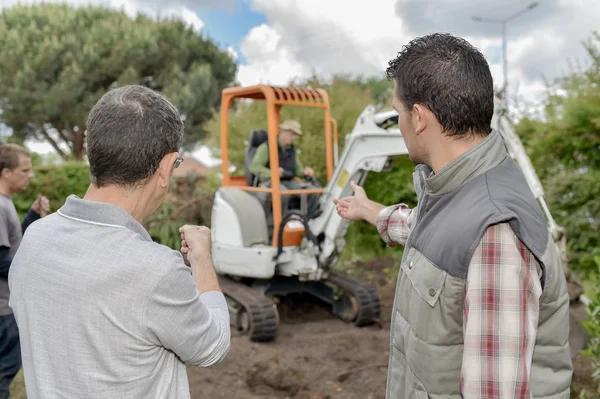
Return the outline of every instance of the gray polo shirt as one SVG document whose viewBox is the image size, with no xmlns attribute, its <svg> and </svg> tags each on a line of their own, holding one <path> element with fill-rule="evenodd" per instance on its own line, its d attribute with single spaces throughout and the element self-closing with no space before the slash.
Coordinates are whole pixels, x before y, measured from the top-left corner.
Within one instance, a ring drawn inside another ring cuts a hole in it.
<svg viewBox="0 0 600 399">
<path fill-rule="evenodd" d="M 11 198 L 0 193 L 0 246 L 9 247 L 9 256 L 14 256 L 19 246 L 22 237 L 21 226 L 17 211 Z M 9 315 L 13 313 L 9 305 L 9 297 L 10 295 L 8 282 L 5 278 L 0 278 L 0 316 Z"/>
<path fill-rule="evenodd" d="M 110 204 L 86 201 L 71 195 L 59 211 L 31 225 L 26 232 L 9 271 L 10 303 L 20 328 L 23 364 L 28 398 L 189 398 L 189 386 L 184 362 L 200 366 L 208 366 L 221 361 L 229 349 L 230 339 L 229 314 L 223 293 L 212 291 L 200 295 L 196 289 L 190 271 L 178 252 L 152 241 L 145 229 L 123 209 Z"/>
</svg>

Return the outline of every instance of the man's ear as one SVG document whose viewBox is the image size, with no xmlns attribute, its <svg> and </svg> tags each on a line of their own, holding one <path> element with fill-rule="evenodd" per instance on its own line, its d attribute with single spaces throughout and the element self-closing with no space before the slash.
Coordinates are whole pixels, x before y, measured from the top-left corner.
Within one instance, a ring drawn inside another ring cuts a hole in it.
<svg viewBox="0 0 600 399">
<path fill-rule="evenodd" d="M 10 173 L 10 169 L 9 168 L 5 168 L 0 171 L 0 178 L 7 178 L 9 173 Z"/>
<path fill-rule="evenodd" d="M 412 117 L 413 121 L 413 125 L 415 128 L 415 133 L 419 134 L 423 132 L 431 122 L 431 118 L 432 114 L 430 110 L 426 107 L 421 104 L 415 104 L 413 107 Z"/>
<path fill-rule="evenodd" d="M 175 161 L 177 158 L 177 153 L 169 153 L 164 156 L 159 164 L 156 172 L 157 176 L 157 183 L 159 187 L 164 188 L 168 187 Z"/>
</svg>

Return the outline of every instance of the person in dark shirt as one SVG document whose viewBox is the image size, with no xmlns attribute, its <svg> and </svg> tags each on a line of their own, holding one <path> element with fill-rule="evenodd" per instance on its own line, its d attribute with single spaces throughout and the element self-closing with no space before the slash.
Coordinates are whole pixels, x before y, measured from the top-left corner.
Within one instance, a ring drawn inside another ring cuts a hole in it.
<svg viewBox="0 0 600 399">
<path fill-rule="evenodd" d="M 29 153 L 23 147 L 13 144 L 0 145 L 0 399 L 8 398 L 10 384 L 21 366 L 21 360 L 19 334 L 16 322 L 12 310 L 9 306 L 9 298 L 8 273 L 14 256 L 19 246 L 23 233 L 32 222 L 46 215 L 49 210 L 49 202 L 46 197 L 40 196 L 36 199 L 22 221 L 20 221 L 12 199 L 13 194 L 26 188 L 34 176 Z"/>
</svg>

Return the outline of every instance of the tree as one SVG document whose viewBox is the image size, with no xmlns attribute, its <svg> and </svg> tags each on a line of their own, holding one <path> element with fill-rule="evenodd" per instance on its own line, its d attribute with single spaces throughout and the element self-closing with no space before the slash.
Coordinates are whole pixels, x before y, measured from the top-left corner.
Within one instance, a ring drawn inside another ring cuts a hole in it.
<svg viewBox="0 0 600 399">
<path fill-rule="evenodd" d="M 591 60 L 590 66 L 583 70 L 575 71 L 559 79 L 550 86 L 546 100 L 544 120 L 524 119 L 518 124 L 517 129 L 546 190 L 548 203 L 558 223 L 564 226 L 567 230 L 571 260 L 569 265 L 585 279 L 599 273 L 593 254 L 600 249 L 600 238 L 597 233 L 600 228 L 600 125 L 600 35 L 595 33 L 583 44 Z"/>
<path fill-rule="evenodd" d="M 186 149 L 206 135 L 204 126 L 220 103 L 220 91 L 234 82 L 237 66 L 227 51 L 221 51 L 212 41 L 199 35 L 182 21 L 174 19 L 153 20 L 140 14 L 133 20 L 123 12 L 100 7 L 70 7 L 64 4 L 39 4 L 30 6 L 16 6 L 3 10 L 0 16 L 0 46 L 2 53 L 0 60 L 0 121 L 13 129 L 13 134 L 22 138 L 46 139 L 63 158 L 83 159 L 85 149 L 85 125 L 87 114 L 95 102 L 111 88 L 129 84 L 141 84 L 162 92 L 181 110 L 186 126 Z M 63 150 L 61 144 L 66 144 L 68 151 Z"/>
</svg>

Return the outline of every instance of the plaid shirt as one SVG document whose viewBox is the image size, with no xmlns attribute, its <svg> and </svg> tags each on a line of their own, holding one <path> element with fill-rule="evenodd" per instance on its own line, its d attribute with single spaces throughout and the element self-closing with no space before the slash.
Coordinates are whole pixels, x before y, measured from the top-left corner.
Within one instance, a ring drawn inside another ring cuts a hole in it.
<svg viewBox="0 0 600 399">
<path fill-rule="evenodd" d="M 541 292 L 541 269 L 536 259 L 514 233 L 508 224 L 504 223 L 488 227 L 473 255 L 468 272 L 464 305 L 464 346 L 460 384 L 463 398 L 530 398 L 529 374 L 537 332 L 539 303 Z M 410 231 L 414 214 L 405 204 L 384 208 L 377 218 L 377 229 L 388 246 L 404 245 Z"/>
</svg>

